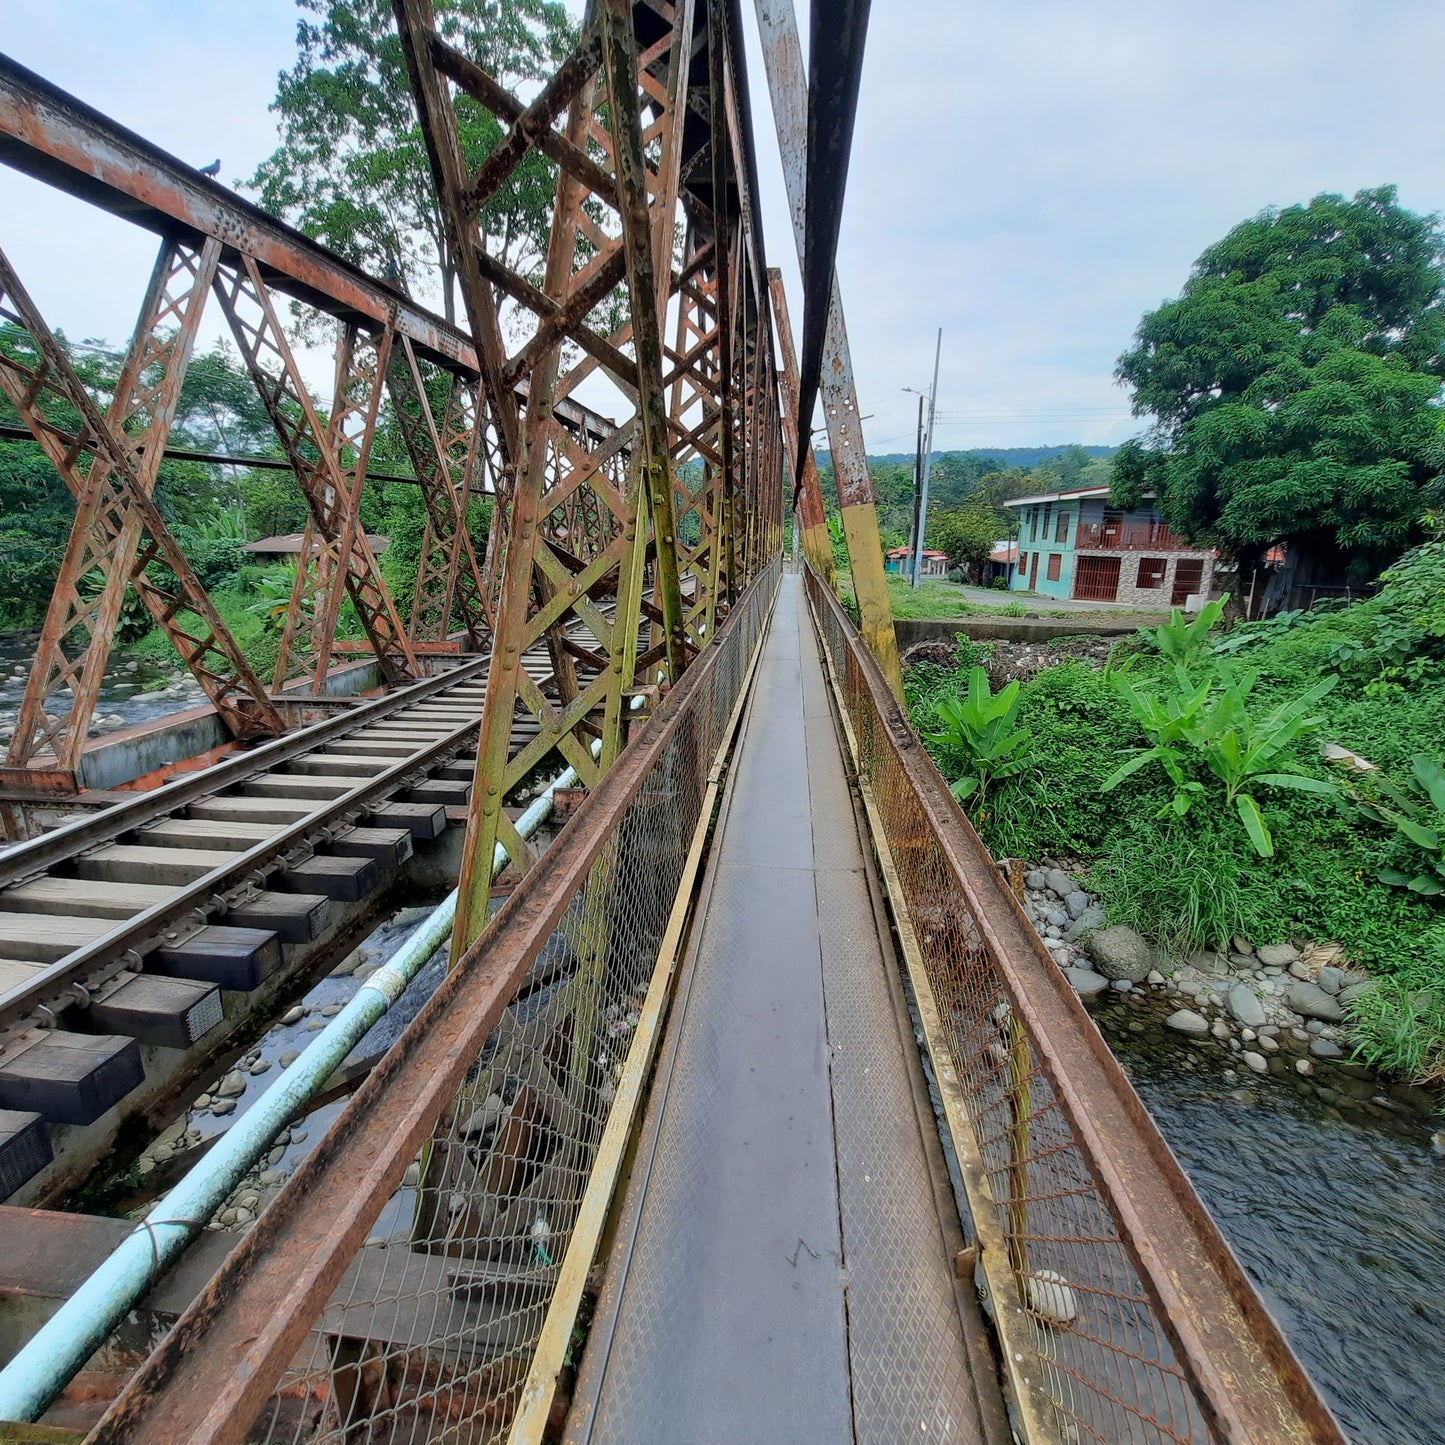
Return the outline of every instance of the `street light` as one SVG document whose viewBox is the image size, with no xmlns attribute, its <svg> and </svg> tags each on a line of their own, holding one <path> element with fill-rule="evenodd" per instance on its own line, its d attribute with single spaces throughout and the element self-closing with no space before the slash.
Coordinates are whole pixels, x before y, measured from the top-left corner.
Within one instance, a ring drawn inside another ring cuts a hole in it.
<svg viewBox="0 0 1445 1445">
<path fill-rule="evenodd" d="M 926 439 L 923 450 L 924 454 L 918 492 L 918 515 L 915 531 L 915 547 L 912 585 L 914 589 L 919 588 L 922 580 L 924 541 L 929 485 L 929 475 L 931 470 L 934 426 L 942 333 L 941 327 L 937 338 L 932 388 L 926 394 L 928 398 L 928 418 Z M 919 393 L 921 404 L 924 393 Z M 909 392 L 913 388 L 903 388 Z"/>
</svg>

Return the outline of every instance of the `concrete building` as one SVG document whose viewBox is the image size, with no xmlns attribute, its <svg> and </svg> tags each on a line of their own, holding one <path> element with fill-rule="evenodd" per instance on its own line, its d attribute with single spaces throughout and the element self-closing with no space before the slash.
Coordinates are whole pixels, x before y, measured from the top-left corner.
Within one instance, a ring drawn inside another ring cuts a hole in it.
<svg viewBox="0 0 1445 1445">
<path fill-rule="evenodd" d="M 1125 511 L 1108 505 L 1109 488 L 1097 487 L 1061 491 L 1016 499 L 1004 504 L 1020 514 L 1018 553 L 1009 588 L 1056 598 L 1127 603 L 1150 608 L 1190 607 L 1190 596 L 1207 597 L 1213 582 L 1215 555 L 1174 535 L 1151 505 Z"/>
</svg>

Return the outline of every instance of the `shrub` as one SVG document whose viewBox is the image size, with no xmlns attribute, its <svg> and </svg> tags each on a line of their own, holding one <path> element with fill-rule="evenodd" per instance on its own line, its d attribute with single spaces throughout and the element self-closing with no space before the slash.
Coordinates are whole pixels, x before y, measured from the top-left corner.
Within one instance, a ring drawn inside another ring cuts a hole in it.
<svg viewBox="0 0 1445 1445">
<path fill-rule="evenodd" d="M 966 696 L 949 695 L 936 703 L 937 729 L 928 736 L 946 776 L 952 776 L 951 791 L 960 802 L 971 801 L 978 815 L 982 817 L 992 785 L 1020 774 L 1031 762 L 1032 737 L 1028 730 L 1017 726 L 1020 684 L 1015 680 L 994 696 L 982 665 L 970 669 Z"/>
</svg>

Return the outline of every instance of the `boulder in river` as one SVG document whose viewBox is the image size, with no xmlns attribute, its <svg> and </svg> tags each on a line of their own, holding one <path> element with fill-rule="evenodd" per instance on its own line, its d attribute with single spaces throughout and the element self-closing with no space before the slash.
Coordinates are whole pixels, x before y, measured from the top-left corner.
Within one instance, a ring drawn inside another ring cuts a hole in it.
<svg viewBox="0 0 1445 1445">
<path fill-rule="evenodd" d="M 1177 1032 L 1192 1036 L 1203 1036 L 1209 1034 L 1210 1028 L 1209 1021 L 1196 1011 L 1181 1009 L 1170 1015 L 1165 1021 L 1165 1026 Z"/>
<path fill-rule="evenodd" d="M 1086 968 L 1076 967 L 1068 967 L 1064 971 L 1068 980 L 1080 997 L 1087 1000 L 1095 997 L 1109 987 L 1109 980 L 1102 975 Z"/>
<path fill-rule="evenodd" d="M 1097 904 L 1091 904 L 1066 927 L 1064 937 L 1071 941 L 1075 941 L 1084 933 L 1101 928 L 1106 921 L 1104 910 Z"/>
<path fill-rule="evenodd" d="M 1093 933 L 1084 945 L 1098 972 L 1110 980 L 1123 978 L 1135 982 L 1142 982 L 1154 966 L 1154 952 L 1152 946 L 1138 933 L 1126 925 L 1115 925 Z"/>
<path fill-rule="evenodd" d="M 1263 1004 L 1255 992 L 1243 981 L 1232 984 L 1227 996 L 1227 1005 L 1230 1013 L 1238 1023 L 1249 1028 L 1257 1028 L 1268 1022 Z"/>
<path fill-rule="evenodd" d="M 1078 884 L 1060 869 L 1054 868 L 1048 870 L 1046 874 L 1046 886 L 1062 899 L 1077 890 Z"/>
<path fill-rule="evenodd" d="M 1338 1000 L 1315 984 L 1300 981 L 1289 989 L 1285 999 L 1288 1007 L 1307 1018 L 1329 1023 L 1343 1022 L 1345 1016 Z"/>
<path fill-rule="evenodd" d="M 1299 952 L 1288 942 L 1261 947 L 1256 951 L 1261 966 L 1287 967 L 1299 958 Z"/>
</svg>

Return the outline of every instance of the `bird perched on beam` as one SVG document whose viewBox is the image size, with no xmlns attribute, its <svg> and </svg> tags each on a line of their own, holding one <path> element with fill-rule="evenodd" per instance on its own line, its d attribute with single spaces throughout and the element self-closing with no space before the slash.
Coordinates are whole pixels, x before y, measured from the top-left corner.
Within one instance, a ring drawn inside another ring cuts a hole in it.
<svg viewBox="0 0 1445 1445">
<path fill-rule="evenodd" d="M 221 162 L 219 158 L 208 165 L 199 168 L 199 174 L 210 177 L 216 177 L 219 173 L 221 166 Z"/>
</svg>

